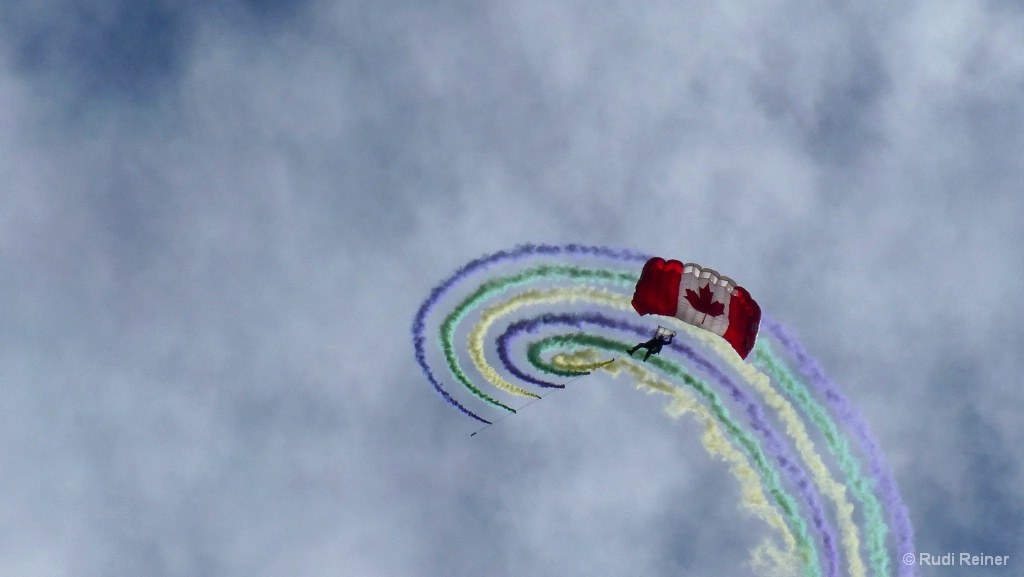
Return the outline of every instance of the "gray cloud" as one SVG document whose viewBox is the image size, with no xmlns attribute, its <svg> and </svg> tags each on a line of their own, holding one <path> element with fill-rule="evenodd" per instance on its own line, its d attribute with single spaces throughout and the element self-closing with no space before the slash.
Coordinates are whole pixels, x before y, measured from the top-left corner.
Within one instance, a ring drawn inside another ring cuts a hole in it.
<svg viewBox="0 0 1024 577">
<path fill-rule="evenodd" d="M 624 246 L 708 264 L 740 280 L 772 315 L 793 326 L 862 411 L 891 461 L 924 549 L 1020 554 L 1020 374 L 1021 154 L 1022 17 L 1011 5 L 857 6 L 808 4 L 548 3 L 93 3 L 31 2 L 0 8 L 0 267 L 0 354 L 5 400 L 0 406 L 1 575 L 414 575 L 733 574 L 765 530 L 738 510 L 735 482 L 700 449 L 696 425 L 660 416 L 661 400 L 634 393 L 626 382 L 599 381 L 550 398 L 470 441 L 471 424 L 446 407 L 418 374 L 407 337 L 413 314 L 432 286 L 469 259 L 525 241 L 580 242 Z"/>
</svg>

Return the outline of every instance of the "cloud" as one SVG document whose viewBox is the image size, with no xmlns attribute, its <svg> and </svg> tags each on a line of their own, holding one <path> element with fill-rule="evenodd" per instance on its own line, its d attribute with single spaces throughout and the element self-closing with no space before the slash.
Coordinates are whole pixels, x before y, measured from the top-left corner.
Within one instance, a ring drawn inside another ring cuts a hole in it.
<svg viewBox="0 0 1024 577">
<path fill-rule="evenodd" d="M 521 574 L 592 574 L 640 567 L 652 574 L 723 574 L 740 565 L 755 531 L 735 514 L 735 494 L 721 489 L 722 469 L 700 452 L 691 424 L 650 419 L 653 401 L 607 383 L 565 395 L 478 442 L 417 375 L 407 335 L 414 311 L 431 287 L 468 259 L 524 241 L 581 242 L 631 247 L 728 271 L 776 317 L 794 326 L 860 408 L 892 461 L 923 545 L 1021 548 L 1006 532 L 1020 506 L 1019 477 L 1020 271 L 1022 15 L 1011 5 L 946 2 L 941 6 L 763 4 L 366 2 L 54 2 L 9 2 L 0 9 L 0 344 L 5 400 L 0 406 L 0 489 L 3 493 L 0 575 Z M 964 497 L 953 514 L 939 501 Z"/>
</svg>

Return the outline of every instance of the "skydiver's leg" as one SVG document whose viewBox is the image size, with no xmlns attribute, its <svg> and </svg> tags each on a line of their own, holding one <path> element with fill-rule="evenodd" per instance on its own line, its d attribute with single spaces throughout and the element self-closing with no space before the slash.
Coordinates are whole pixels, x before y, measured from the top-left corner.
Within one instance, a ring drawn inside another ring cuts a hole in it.
<svg viewBox="0 0 1024 577">
<path fill-rule="evenodd" d="M 647 349 L 647 351 L 644 357 L 644 361 L 645 363 L 652 353 L 652 349 Z"/>
<path fill-rule="evenodd" d="M 644 345 L 642 343 L 635 346 L 627 351 L 630 355 L 631 356 Z"/>
</svg>

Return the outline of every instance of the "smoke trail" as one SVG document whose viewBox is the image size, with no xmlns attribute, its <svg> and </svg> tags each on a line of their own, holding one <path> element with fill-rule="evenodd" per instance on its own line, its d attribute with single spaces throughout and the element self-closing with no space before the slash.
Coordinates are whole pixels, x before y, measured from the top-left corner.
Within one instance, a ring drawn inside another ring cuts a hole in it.
<svg viewBox="0 0 1024 577">
<path fill-rule="evenodd" d="M 637 387 L 649 393 L 659 392 L 671 396 L 672 401 L 665 411 L 674 418 L 692 413 L 704 430 L 701 440 L 708 454 L 723 459 L 740 486 L 741 504 L 756 517 L 762 520 L 781 535 L 786 550 L 779 550 L 768 538 L 752 552 L 751 566 L 760 574 L 777 576 L 794 575 L 799 565 L 796 539 L 778 510 L 770 504 L 763 490 L 758 473 L 751 465 L 749 459 L 730 442 L 722 427 L 709 409 L 697 401 L 696 397 L 687 390 L 655 377 L 654 373 L 635 362 L 600 361 L 594 350 L 587 349 L 571 354 L 556 354 L 551 360 L 553 367 L 583 372 L 602 368 L 614 377 L 626 373 L 635 382 Z"/>
<path fill-rule="evenodd" d="M 717 393 L 703 381 L 694 377 L 676 363 L 656 356 L 649 359 L 648 363 L 662 373 L 684 383 L 705 399 L 712 414 L 728 433 L 736 445 L 742 448 L 757 471 L 765 487 L 788 521 L 798 546 L 799 556 L 807 575 L 820 576 L 821 572 L 817 562 L 817 556 L 813 542 L 809 537 L 806 523 L 799 513 L 799 507 L 783 486 L 777 472 L 771 465 L 771 461 L 762 450 L 759 442 L 747 433 L 739 423 L 733 418 Z M 566 346 L 583 346 L 615 352 L 621 351 L 626 343 L 599 336 L 588 334 L 550 336 L 529 346 L 540 350 L 538 368 L 548 373 L 555 368 L 540 358 L 545 350 L 561 349 Z"/>
<path fill-rule="evenodd" d="M 859 552 L 860 546 L 859 530 L 853 520 L 853 505 L 846 499 L 846 487 L 835 481 L 817 453 L 803 423 L 790 403 L 773 389 L 764 375 L 758 374 L 756 378 L 748 378 L 747 382 L 752 385 L 764 398 L 767 404 L 775 410 L 786 427 L 788 435 L 793 439 L 798 452 L 810 470 L 815 482 L 824 495 L 828 496 L 835 504 L 837 521 L 840 529 L 842 541 L 846 551 L 849 572 L 852 577 L 865 577 L 865 568 Z"/>
<path fill-rule="evenodd" d="M 449 404 L 457 409 L 463 414 L 487 424 L 490 422 L 471 411 L 454 399 L 435 376 L 426 359 L 425 342 L 425 321 L 430 312 L 451 288 L 472 274 L 490 267 L 503 261 L 517 261 L 521 259 L 540 255 L 547 256 L 565 255 L 594 257 L 617 261 L 643 263 L 649 256 L 630 250 L 572 244 L 559 246 L 547 245 L 524 244 L 507 251 L 503 250 L 474 260 L 462 266 L 450 277 L 432 290 L 427 299 L 422 303 L 415 316 L 412 327 L 412 335 L 416 361 L 432 386 Z"/>
<path fill-rule="evenodd" d="M 762 341 L 755 348 L 755 359 L 757 364 L 766 370 L 774 382 L 796 401 L 802 412 L 821 430 L 830 451 L 836 458 L 838 466 L 848 480 L 849 485 L 857 498 L 862 503 L 865 522 L 865 528 L 870 556 L 876 575 L 889 575 L 889 560 L 885 545 L 887 529 L 880 505 L 872 491 L 869 482 L 861 473 L 859 463 L 850 452 L 845 438 L 840 435 L 835 425 L 823 407 L 812 398 L 807 390 L 778 359 L 773 356 L 768 345 Z"/>
<path fill-rule="evenodd" d="M 543 320 L 537 325 L 528 320 L 519 320 L 509 325 L 506 330 L 498 338 L 496 343 L 499 359 L 505 369 L 511 374 L 523 381 L 547 388 L 564 388 L 564 385 L 543 380 L 535 377 L 521 370 L 512 360 L 510 354 L 511 339 L 523 332 L 533 333 L 540 324 L 545 324 Z M 543 319 L 554 317 L 550 312 L 539 317 Z"/>
<path fill-rule="evenodd" d="M 809 378 L 815 389 L 825 397 L 845 426 L 854 432 L 862 451 L 867 455 L 872 475 L 878 480 L 878 488 L 896 535 L 897 558 L 916 555 L 913 543 L 913 529 L 907 509 L 903 502 L 885 459 L 859 413 L 824 373 L 814 358 L 809 355 L 798 341 L 779 322 L 765 316 L 761 322 L 790 355 L 797 360 L 800 372 Z M 913 577 L 920 574 L 917 566 L 900 563 L 899 570 L 900 577 Z"/>
<path fill-rule="evenodd" d="M 760 406 L 754 401 L 726 375 L 687 345 L 674 341 L 669 347 L 687 358 L 692 365 L 700 368 L 722 386 L 732 399 L 744 409 L 752 428 L 763 438 L 766 449 L 780 465 L 807 505 L 816 531 L 820 537 L 825 552 L 826 574 L 830 576 L 838 575 L 838 553 L 836 549 L 834 532 L 803 469 L 794 461 L 774 430 L 764 418 Z M 614 319 L 598 313 L 567 313 L 563 314 L 548 314 L 509 326 L 506 332 L 534 332 L 542 325 L 565 325 L 580 328 L 585 324 L 596 326 L 607 330 L 631 333 L 642 337 L 649 333 L 649 328 Z M 531 363 L 539 361 L 542 350 L 534 344 L 529 347 L 527 355 Z M 673 364 L 670 374 L 684 380 L 694 380 L 683 369 Z M 559 344 L 564 345 L 583 339 L 592 338 L 587 335 L 573 335 L 565 337 Z M 651 357 L 651 363 L 660 368 L 665 361 L 658 357 Z M 512 341 L 512 336 L 498 340 L 506 345 Z M 700 330 L 679 325 L 680 330 Z M 623 350 L 623 345 L 619 342 L 616 352 Z M 772 468 L 771 475 L 776 474 Z"/>
<path fill-rule="evenodd" d="M 458 360 L 454 342 L 455 330 L 460 322 L 483 302 L 518 286 L 543 280 L 564 279 L 580 282 L 585 281 L 614 284 L 629 286 L 635 283 L 635 275 L 629 271 L 595 270 L 572 266 L 541 265 L 509 276 L 499 277 L 486 281 L 454 308 L 441 324 L 441 344 L 443 353 L 451 371 L 458 381 L 477 397 L 492 405 L 514 413 L 513 409 L 487 395 L 472 382 L 463 370 Z M 533 393 L 520 389 L 516 394 L 535 397 Z"/>
<path fill-rule="evenodd" d="M 817 486 L 834 503 L 842 540 L 848 561 L 848 569 L 851 577 L 865 577 L 866 571 L 860 555 L 860 533 L 853 519 L 853 506 L 846 497 L 846 486 L 836 482 L 816 451 L 804 424 L 791 404 L 773 388 L 767 376 L 761 373 L 752 365 L 740 359 L 724 341 L 717 340 L 710 344 L 725 364 L 729 365 L 764 398 L 766 404 L 774 410 L 786 428 L 786 432 L 793 441 L 798 453 L 807 465 Z"/>
<path fill-rule="evenodd" d="M 721 339 L 672 319 L 657 319 L 694 340 L 703 341 L 713 357 L 707 358 L 677 340 L 666 348 L 686 356 L 688 367 L 703 373 L 742 409 L 753 432 L 761 438 L 762 459 L 777 484 L 779 474 L 769 463 L 776 462 L 810 512 L 802 518 L 797 508 L 792 511 L 807 533 L 806 519 L 812 521 L 817 539 L 807 539 L 811 554 L 802 558 L 812 574 L 821 575 L 813 545 L 821 540 L 826 575 L 838 575 L 838 555 L 835 537 L 806 474 L 789 456 L 786 448 L 762 416 L 763 409 L 722 371 L 723 362 L 739 375 L 743 384 L 757 390 L 767 405 L 776 411 L 820 490 L 835 503 L 844 552 L 851 562 L 848 568 L 854 577 L 863 577 L 866 571 L 860 558 L 858 528 L 852 521 L 852 506 L 846 501 L 845 488 L 833 480 L 810 441 L 805 425 L 790 403 L 796 404 L 808 423 L 819 429 L 857 501 L 863 505 L 865 538 L 872 569 L 880 577 L 889 575 L 890 564 L 885 545 L 887 530 L 884 514 L 872 488 L 873 481 L 891 522 L 899 556 L 914 555 L 913 533 L 908 514 L 881 453 L 860 416 L 797 341 L 778 323 L 767 317 L 762 320 L 763 331 L 778 340 L 842 424 L 854 437 L 865 455 L 872 478 L 861 473 L 859 463 L 829 415 L 809 394 L 807 389 L 761 341 L 752 360 L 770 376 L 741 360 Z M 588 338 L 589 327 L 645 335 L 649 330 L 597 314 L 546 314 L 537 319 L 515 321 L 497 339 L 497 354 L 505 374 L 486 363 L 484 336 L 499 317 L 527 305 L 568 303 L 574 298 L 593 298 L 595 304 L 617 310 L 629 309 L 627 299 L 587 286 L 592 283 L 630 289 L 636 281 L 637 271 L 619 271 L 556 265 L 543 265 L 483 282 L 446 317 L 440 326 L 439 347 L 455 379 L 484 403 L 515 413 L 510 407 L 489 396 L 472 382 L 460 365 L 453 338 L 461 321 L 478 310 L 482 302 L 535 281 L 568 281 L 574 288 L 548 291 L 529 290 L 483 312 L 480 321 L 467 335 L 467 352 L 480 373 L 505 392 L 538 398 L 535 394 L 504 379 L 503 374 L 543 387 L 563 387 L 522 371 L 509 353 L 513 336 L 549 325 L 576 326 L 582 334 L 553 337 L 529 345 L 525 355 L 530 364 L 550 375 L 577 377 L 593 365 L 581 364 L 581 356 L 556 356 L 548 363 L 542 355 L 552 347 L 574 347 Z M 425 326 L 428 315 L 451 290 L 471 275 L 496 264 L 540 257 L 596 258 L 640 264 L 648 257 L 629 251 L 577 245 L 522 245 L 510 251 L 503 251 L 469 262 L 433 291 L 417 312 L 412 329 L 416 360 L 434 389 L 459 411 L 483 423 L 490 423 L 455 400 L 430 369 L 425 350 Z M 665 370 L 665 358 L 653 357 L 649 365 L 690 385 L 685 377 Z M 652 386 L 634 373 L 613 363 L 609 372 L 628 372 L 650 391 Z M 900 565 L 900 577 L 918 576 L 916 566 Z M 612 350 L 620 353 L 626 343 L 616 343 Z"/>
<path fill-rule="evenodd" d="M 536 395 L 509 383 L 486 361 L 484 352 L 486 332 L 495 321 L 524 307 L 558 303 L 572 304 L 580 300 L 585 300 L 592 304 L 598 304 L 626 311 L 630 304 L 621 295 L 590 287 L 572 287 L 574 288 L 533 289 L 525 290 L 502 302 L 486 309 L 482 314 L 480 319 L 471 330 L 467 339 L 467 346 L 470 356 L 476 367 L 484 377 L 498 388 L 510 393 L 522 396 L 537 397 Z"/>
<path fill-rule="evenodd" d="M 835 481 L 830 472 L 817 453 L 804 424 L 791 404 L 772 387 L 768 378 L 742 361 L 735 369 L 741 371 L 747 383 L 752 386 L 777 413 L 785 426 L 787 434 L 793 439 L 797 451 L 808 467 L 815 483 L 823 494 L 833 501 L 842 541 L 848 561 L 849 574 L 853 577 L 865 577 L 866 570 L 860 555 L 860 533 L 853 519 L 853 506 L 847 499 L 845 486 Z M 519 394 L 526 392 L 508 383 L 486 361 L 484 355 L 484 337 L 488 328 L 499 318 L 525 307 L 556 303 L 573 303 L 581 300 L 619 310 L 629 310 L 629 301 L 622 295 L 587 287 L 566 287 L 543 290 L 527 290 L 485 310 L 476 326 L 471 330 L 467 345 L 478 370 L 497 387 Z M 715 342 L 720 354 L 727 359 L 738 359 L 732 350 Z"/>
</svg>

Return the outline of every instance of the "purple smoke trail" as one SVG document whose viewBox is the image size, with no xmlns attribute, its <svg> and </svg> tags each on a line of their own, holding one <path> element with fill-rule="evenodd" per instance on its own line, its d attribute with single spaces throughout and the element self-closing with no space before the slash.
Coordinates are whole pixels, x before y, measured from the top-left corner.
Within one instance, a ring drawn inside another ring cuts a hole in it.
<svg viewBox="0 0 1024 577">
<path fill-rule="evenodd" d="M 870 470 L 876 479 L 897 538 L 897 557 L 902 560 L 904 556 L 915 557 L 915 548 L 913 544 L 913 529 L 907 508 L 903 502 L 889 468 L 882 454 L 857 409 L 853 407 L 832 381 L 826 376 L 818 363 L 782 324 L 769 317 L 762 317 L 762 324 L 798 363 L 799 371 L 810 379 L 813 385 L 827 400 L 846 427 L 853 431 L 863 451 L 868 457 Z M 900 562 L 899 574 L 903 577 L 913 577 L 920 574 L 916 565 Z"/>
<path fill-rule="evenodd" d="M 530 321 L 520 320 L 508 326 L 506 330 L 498 338 L 497 343 L 499 359 L 507 371 L 520 380 L 543 387 L 550 388 L 564 388 L 564 385 L 542 380 L 535 377 L 519 369 L 511 358 L 510 349 L 510 340 L 519 333 L 524 331 L 533 333 L 537 326 L 534 326 L 532 330 L 526 327 Z"/>
<path fill-rule="evenodd" d="M 752 427 L 764 440 L 766 450 L 774 456 L 809 507 L 815 528 L 819 535 L 824 548 L 828 577 L 838 576 L 838 553 L 836 549 L 834 531 L 826 517 L 815 491 L 801 467 L 792 459 L 784 444 L 780 442 L 771 425 L 765 421 L 761 406 L 749 396 L 716 366 L 685 344 L 674 342 L 668 346 L 685 356 L 728 391 L 732 399 L 745 409 Z M 606 329 L 630 332 L 645 338 L 650 332 L 650 328 L 607 317 L 598 313 L 570 314 L 553 314 L 549 313 L 530 319 L 518 321 L 510 325 L 498 340 L 499 356 L 506 369 L 513 374 L 524 374 L 511 360 L 508 350 L 509 345 L 515 336 L 524 332 L 533 333 L 543 325 L 567 325 L 579 328 L 584 324 L 596 325 Z M 545 386 L 559 386 L 547 382 Z"/>
<path fill-rule="evenodd" d="M 412 333 L 416 361 L 432 386 L 447 402 L 464 414 L 486 424 L 490 422 L 471 411 L 454 399 L 437 379 L 427 363 L 425 348 L 425 320 L 431 310 L 456 283 L 473 273 L 503 261 L 514 261 L 533 256 L 551 256 L 563 254 L 575 256 L 589 256 L 605 258 L 612 260 L 644 262 L 648 257 L 640 253 L 628 250 L 573 244 L 559 246 L 553 245 L 522 244 L 509 251 L 503 250 L 474 260 L 462 266 L 448 279 L 433 289 L 428 297 L 421 305 L 414 318 Z"/>
</svg>

